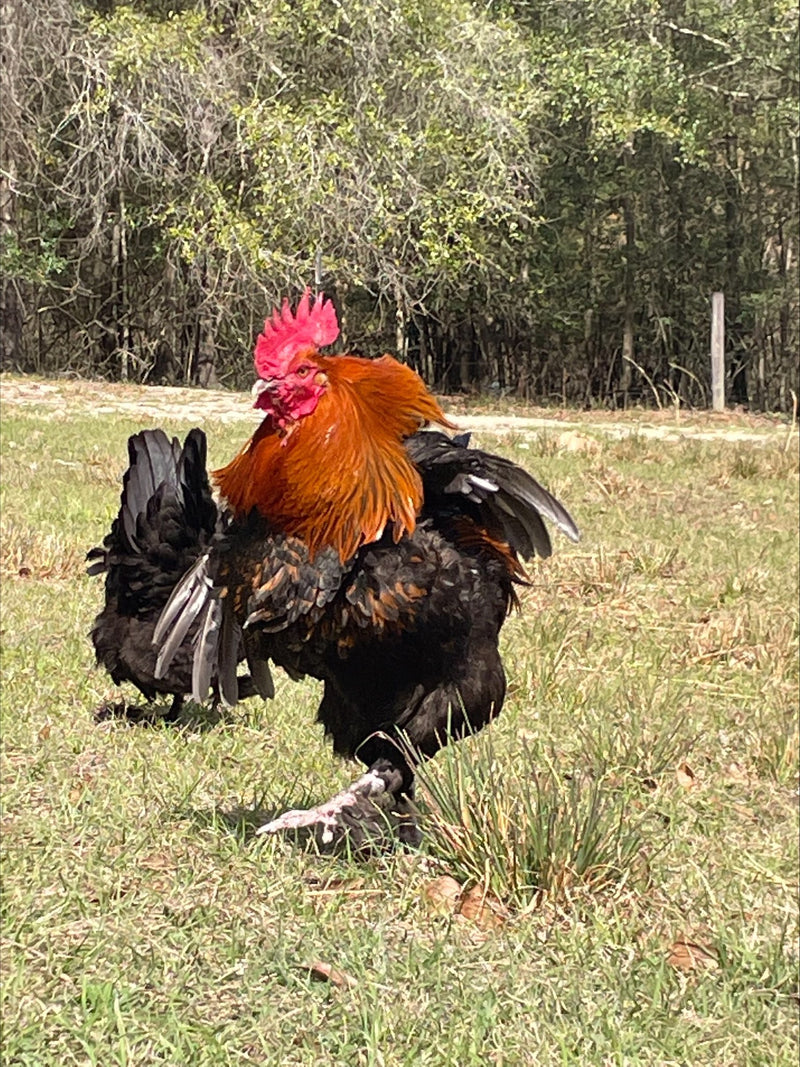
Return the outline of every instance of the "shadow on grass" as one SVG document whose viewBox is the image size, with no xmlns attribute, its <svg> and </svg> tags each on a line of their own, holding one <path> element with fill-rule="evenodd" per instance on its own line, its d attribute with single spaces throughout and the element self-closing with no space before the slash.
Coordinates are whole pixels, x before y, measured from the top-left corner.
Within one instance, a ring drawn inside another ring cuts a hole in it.
<svg viewBox="0 0 800 1067">
<path fill-rule="evenodd" d="M 201 829 L 221 830 L 245 844 L 251 844 L 255 839 L 258 828 L 270 821 L 286 810 L 286 806 L 265 806 L 260 802 L 251 807 L 238 805 L 226 809 L 219 807 L 203 810 L 196 810 L 182 813 Z"/>
<path fill-rule="evenodd" d="M 210 829 L 225 832 L 244 843 L 249 844 L 256 838 L 256 831 L 264 824 L 273 820 L 288 810 L 296 808 L 306 809 L 314 806 L 314 800 L 308 792 L 297 794 L 298 783 L 296 782 L 273 803 L 269 803 L 264 795 L 254 796 L 251 805 L 238 804 L 228 807 L 216 806 L 209 809 L 196 809 L 184 808 L 178 814 L 191 821 L 200 829 Z"/>
<path fill-rule="evenodd" d="M 141 705 L 132 705 L 123 700 L 115 703 L 107 702 L 100 705 L 94 711 L 94 719 L 97 724 L 115 723 L 124 726 L 139 726 L 144 727 L 167 726 L 199 733 L 206 733 L 221 724 L 230 724 L 240 721 L 234 711 L 221 705 L 199 705 L 190 701 L 176 708 L 175 703 L 148 703 Z"/>
</svg>

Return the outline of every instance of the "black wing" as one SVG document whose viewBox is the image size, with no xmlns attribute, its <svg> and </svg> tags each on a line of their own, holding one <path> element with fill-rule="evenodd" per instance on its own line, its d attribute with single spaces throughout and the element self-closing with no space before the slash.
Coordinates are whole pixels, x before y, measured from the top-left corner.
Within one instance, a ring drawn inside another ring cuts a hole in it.
<svg viewBox="0 0 800 1067">
<path fill-rule="evenodd" d="M 527 472 L 512 462 L 496 455 L 469 447 L 467 434 L 451 439 L 436 431 L 422 431 L 406 440 L 406 449 L 422 475 L 424 492 L 423 518 L 437 519 L 463 513 L 488 530 L 497 533 L 525 560 L 537 554 L 544 558 L 551 555 L 552 548 L 549 535 L 543 519 L 547 519 L 573 541 L 580 540 L 578 528 L 565 508 Z"/>
</svg>

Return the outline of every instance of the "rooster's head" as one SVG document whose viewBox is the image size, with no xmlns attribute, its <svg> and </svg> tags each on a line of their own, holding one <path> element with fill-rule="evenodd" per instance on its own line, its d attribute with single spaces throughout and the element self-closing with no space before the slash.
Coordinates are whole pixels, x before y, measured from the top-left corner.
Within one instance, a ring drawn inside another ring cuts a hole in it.
<svg viewBox="0 0 800 1067">
<path fill-rule="evenodd" d="M 281 429 L 312 413 L 326 389 L 328 380 L 319 362 L 319 348 L 333 343 L 340 332 L 334 305 L 320 293 L 311 305 L 310 292 L 307 288 L 294 314 L 285 298 L 280 311 L 276 309 L 267 321 L 255 345 L 254 362 L 258 378 L 253 387 L 254 406 L 270 414 Z"/>
</svg>

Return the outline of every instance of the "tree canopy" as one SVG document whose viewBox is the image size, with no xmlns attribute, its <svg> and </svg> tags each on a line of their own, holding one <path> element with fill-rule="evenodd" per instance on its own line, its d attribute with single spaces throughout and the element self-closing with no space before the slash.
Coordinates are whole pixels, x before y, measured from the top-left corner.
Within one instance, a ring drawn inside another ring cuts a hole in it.
<svg viewBox="0 0 800 1067">
<path fill-rule="evenodd" d="M 790 406 L 797 361 L 797 22 L 794 2 L 738 0 L 367 0 L 134 0 L 130 3 L 4 0 L 0 185 L 3 366 L 157 381 L 246 384 L 252 340 L 273 304 L 313 283 L 315 259 L 321 257 L 323 287 L 337 302 L 348 346 L 372 355 L 388 349 L 410 362 L 438 389 L 505 389 L 541 401 L 588 404 L 706 402 L 710 295 L 716 289 L 726 294 L 730 400 L 766 408 Z"/>
</svg>

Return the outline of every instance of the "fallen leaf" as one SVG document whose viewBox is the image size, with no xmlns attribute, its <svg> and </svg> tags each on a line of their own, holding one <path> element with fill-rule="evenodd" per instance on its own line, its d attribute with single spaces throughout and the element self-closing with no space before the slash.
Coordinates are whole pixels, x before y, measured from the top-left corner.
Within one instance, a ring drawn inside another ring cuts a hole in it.
<svg viewBox="0 0 800 1067">
<path fill-rule="evenodd" d="M 462 887 L 453 876 L 445 875 L 436 878 L 425 884 L 422 891 L 423 895 L 433 910 L 452 914 L 457 911 L 462 892 Z"/>
<path fill-rule="evenodd" d="M 360 877 L 354 878 L 333 877 L 327 878 L 321 878 L 313 874 L 305 874 L 302 881 L 308 886 L 311 893 L 317 895 L 338 893 L 344 895 L 369 894 L 382 894 L 384 889 L 364 889 L 365 879 Z"/>
<path fill-rule="evenodd" d="M 481 929 L 496 929 L 502 926 L 509 918 L 509 911 L 498 898 L 480 885 L 475 885 L 463 895 L 458 910 L 459 914 L 472 921 Z"/>
<path fill-rule="evenodd" d="M 697 969 L 716 969 L 719 965 L 715 951 L 710 947 L 680 937 L 670 948 L 667 960 L 669 965 L 679 970 L 686 972 Z"/>
<path fill-rule="evenodd" d="M 355 978 L 333 965 L 323 961 L 315 960 L 310 963 L 301 965 L 301 969 L 307 972 L 316 981 L 328 981 L 339 988 L 354 988 L 359 984 Z"/>
<path fill-rule="evenodd" d="M 689 789 L 696 787 L 697 783 L 696 775 L 686 762 L 681 762 L 676 769 L 676 776 L 678 783 L 682 788 Z"/>
<path fill-rule="evenodd" d="M 725 775 L 726 779 L 732 782 L 738 782 L 749 783 L 750 779 L 750 775 L 745 767 L 741 764 L 735 761 L 728 764 L 725 771 Z"/>
<path fill-rule="evenodd" d="M 50 737 L 51 733 L 51 724 L 47 723 L 38 731 L 37 737 L 39 741 L 46 741 Z"/>
<path fill-rule="evenodd" d="M 146 869 L 157 871 L 173 870 L 177 867 L 174 860 L 170 855 L 163 853 L 156 852 L 148 855 L 139 860 L 139 866 Z"/>
</svg>

